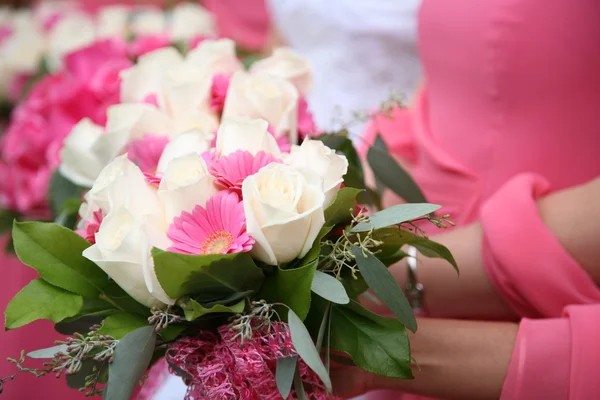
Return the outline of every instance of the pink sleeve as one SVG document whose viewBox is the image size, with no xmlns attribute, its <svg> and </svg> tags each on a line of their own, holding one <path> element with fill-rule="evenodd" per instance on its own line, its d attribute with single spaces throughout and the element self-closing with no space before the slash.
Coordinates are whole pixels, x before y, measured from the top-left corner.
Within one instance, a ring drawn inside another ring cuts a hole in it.
<svg viewBox="0 0 600 400">
<path fill-rule="evenodd" d="M 600 309 L 600 305 L 567 307 L 564 318 L 536 320 L 524 319 L 521 323 L 508 372 L 504 384 L 500 400 L 536 399 L 583 400 L 600 398 L 600 381 L 597 375 L 600 368 Z"/>
<path fill-rule="evenodd" d="M 537 208 L 536 199 L 548 193 L 549 185 L 545 180 L 535 174 L 523 174 L 517 176 L 507 183 L 491 198 L 482 207 L 480 218 L 484 232 L 483 245 L 483 255 L 484 267 L 492 283 L 504 299 L 518 315 L 526 317 L 558 317 L 566 305 L 600 303 L 600 290 L 589 276 L 566 251 L 541 219 Z"/>
<path fill-rule="evenodd" d="M 358 146 L 359 154 L 364 155 L 367 153 L 369 147 L 373 145 L 378 134 L 382 137 L 391 153 L 398 155 L 410 163 L 414 163 L 416 159 L 416 153 L 412 130 L 412 113 L 410 109 L 404 108 L 394 108 L 389 115 L 378 114 L 369 121 L 362 136 L 362 140 Z"/>
</svg>

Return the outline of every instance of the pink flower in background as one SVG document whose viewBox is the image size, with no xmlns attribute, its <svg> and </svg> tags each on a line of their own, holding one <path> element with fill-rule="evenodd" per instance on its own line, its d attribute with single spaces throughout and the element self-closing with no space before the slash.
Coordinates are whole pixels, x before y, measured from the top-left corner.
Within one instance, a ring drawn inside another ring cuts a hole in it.
<svg viewBox="0 0 600 400">
<path fill-rule="evenodd" d="M 314 136 L 317 134 L 317 130 L 316 125 L 314 121 L 313 115 L 310 111 L 306 100 L 304 97 L 300 97 L 298 104 L 298 133 L 300 138 L 303 139 L 307 137 Z"/>
<path fill-rule="evenodd" d="M 250 152 L 239 150 L 227 156 L 216 159 L 208 164 L 210 173 L 216 178 L 216 183 L 227 189 L 234 191 L 241 195 L 241 189 L 243 181 L 249 176 L 256 173 L 265 166 L 273 162 L 282 162 L 272 155 L 260 150 L 254 157 Z"/>
<path fill-rule="evenodd" d="M 169 141 L 168 136 L 146 135 L 141 139 L 136 140 L 130 143 L 127 150 L 129 159 L 137 164 L 144 173 L 155 174 L 161 155 Z"/>
<path fill-rule="evenodd" d="M 166 356 L 167 361 L 191 377 L 186 399 L 207 399 L 224 400 L 233 398 L 242 400 L 281 399 L 275 380 L 277 358 L 298 355 L 292 344 L 290 331 L 286 323 L 273 322 L 269 329 L 255 327 L 252 338 L 242 341 L 234 338 L 236 332 L 230 329 L 229 325 L 221 326 L 218 330 L 218 336 L 209 332 L 202 332 L 199 336 L 179 339 L 168 348 Z M 300 358 L 298 368 L 303 381 L 310 387 L 310 398 L 314 400 L 336 399 L 327 395 L 324 385 L 315 373 Z M 293 389 L 288 399 L 298 399 Z"/>
<path fill-rule="evenodd" d="M 104 217 L 101 209 L 97 209 L 93 214 L 93 219 L 90 221 L 86 221 L 84 229 L 76 230 L 76 233 L 83 237 L 85 239 L 92 244 L 95 244 L 95 234 L 99 231 L 102 221 Z"/>
<path fill-rule="evenodd" d="M 205 208 L 197 205 L 191 213 L 183 212 L 180 217 L 176 217 L 169 228 L 167 235 L 174 244 L 167 250 L 187 254 L 224 254 L 250 251 L 255 241 L 246 232 L 246 222 L 243 205 L 236 193 L 224 191 L 218 193 L 209 199 Z"/>
<path fill-rule="evenodd" d="M 132 57 L 136 58 L 141 56 L 147 53 L 157 49 L 169 46 L 171 44 L 171 40 L 166 33 L 161 35 L 145 35 L 139 36 L 132 40 L 129 45 L 128 54 Z"/>
<path fill-rule="evenodd" d="M 66 68 L 58 73 L 47 75 L 33 85 L 29 94 L 14 110 L 8 127 L 0 145 L 0 207 L 11 209 L 29 215 L 48 214 L 47 199 L 48 184 L 53 172 L 60 164 L 59 153 L 64 140 L 76 123 L 86 117 L 98 124 L 104 124 L 106 120 L 106 108 L 119 101 L 119 72 L 131 65 L 123 45 L 117 41 L 108 40 L 95 43 L 79 51 L 71 53 L 66 59 Z"/>
<path fill-rule="evenodd" d="M 212 110 L 219 114 L 221 114 L 223 110 L 227 93 L 229 87 L 230 81 L 230 76 L 226 76 L 221 74 L 216 74 L 213 78 L 211 89 L 211 96 L 209 101 Z"/>
</svg>

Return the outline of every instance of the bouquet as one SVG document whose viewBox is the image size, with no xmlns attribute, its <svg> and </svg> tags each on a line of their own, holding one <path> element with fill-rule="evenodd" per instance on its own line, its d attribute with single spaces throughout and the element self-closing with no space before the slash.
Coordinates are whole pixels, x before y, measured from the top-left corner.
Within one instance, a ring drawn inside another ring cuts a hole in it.
<svg viewBox="0 0 600 400">
<path fill-rule="evenodd" d="M 386 267 L 406 257 L 405 246 L 412 246 L 428 257 L 440 257 L 457 267 L 447 248 L 426 238 L 421 221 L 445 228 L 448 216 L 437 216 L 440 206 L 424 203 L 403 204 L 372 213 L 361 205 L 377 206 L 378 190 L 366 187 L 358 154 L 344 132 L 318 134 L 302 97 L 310 86 L 310 70 L 302 59 L 284 49 L 244 70 L 229 41 L 205 41 L 185 57 L 167 48 L 150 52 L 121 74 L 120 103 L 108 108 L 105 126 L 85 118 L 73 128 L 60 152 L 60 175 L 77 191 L 61 195 L 60 217 L 56 222 L 14 221 L 13 240 L 18 258 L 40 274 L 16 295 L 6 308 L 6 329 L 16 329 L 38 319 L 50 319 L 67 338 L 50 348 L 33 351 L 11 360 L 20 372 L 67 377 L 67 383 L 91 395 L 103 393 L 106 399 L 129 399 L 149 366 L 164 357 L 171 371 L 186 381 L 189 399 L 331 399 L 330 363 L 349 362 L 370 372 L 394 378 L 411 379 L 411 357 L 406 329 L 417 330 L 412 307 Z M 391 163 L 383 143 L 379 140 L 367 155 L 381 184 L 400 168 Z M 395 317 L 380 317 L 361 306 L 357 298 L 369 288 L 387 305 Z M 26 357 L 48 360 L 39 369 L 24 366 Z M 15 378 L 16 374 L 0 380 L 0 384 Z M 77 218 L 70 214 L 78 206 Z"/>
</svg>

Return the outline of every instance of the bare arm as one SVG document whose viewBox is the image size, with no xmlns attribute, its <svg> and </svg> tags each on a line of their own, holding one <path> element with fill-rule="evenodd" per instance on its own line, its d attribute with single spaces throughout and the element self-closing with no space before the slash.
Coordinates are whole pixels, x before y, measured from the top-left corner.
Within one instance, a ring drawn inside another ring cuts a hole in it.
<svg viewBox="0 0 600 400">
<path fill-rule="evenodd" d="M 380 389 L 387 389 L 446 399 L 477 400 L 498 399 L 508 368 L 519 325 L 510 323 L 476 322 L 449 320 L 420 319 L 418 332 L 411 336 L 411 347 L 412 355 L 418 363 L 418 367 L 413 368 L 415 380 L 396 380 L 373 375 L 356 368 L 343 368 L 332 371 L 333 385 L 338 394 L 346 398 L 359 395 L 371 390 Z"/>
<path fill-rule="evenodd" d="M 425 306 L 430 316 L 437 317 L 450 317 L 498 319 L 510 319 L 516 317 L 496 292 L 483 269 L 483 263 L 481 255 L 482 229 L 479 222 L 469 226 L 453 229 L 446 233 L 435 236 L 433 239 L 447 246 L 456 258 L 460 268 L 460 278 L 441 260 L 421 257 L 418 270 L 419 279 L 425 287 Z M 597 242 L 600 231 L 600 208 L 594 206 L 600 202 L 600 177 L 589 183 L 558 192 L 544 198 L 538 202 L 539 211 L 543 221 L 558 239 L 565 249 L 590 275 L 596 282 L 600 282 L 600 247 Z M 406 262 L 400 262 L 389 269 L 403 288 L 406 278 Z M 377 308 L 374 304 L 368 304 L 372 308 Z"/>
</svg>

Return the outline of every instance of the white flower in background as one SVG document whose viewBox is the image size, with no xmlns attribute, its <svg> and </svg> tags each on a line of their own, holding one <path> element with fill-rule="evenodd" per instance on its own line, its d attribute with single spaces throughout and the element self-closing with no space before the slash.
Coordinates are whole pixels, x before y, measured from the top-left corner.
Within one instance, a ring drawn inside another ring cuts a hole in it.
<svg viewBox="0 0 600 400">
<path fill-rule="evenodd" d="M 252 251 L 252 256 L 270 265 L 288 262 L 296 258 L 300 258 L 307 254 L 325 223 L 323 202 L 325 197 L 320 187 L 309 184 L 301 173 L 292 167 L 276 163 L 272 163 L 263 168 L 257 173 L 248 177 L 243 183 L 242 188 L 245 214 L 247 219 L 247 232 L 256 242 Z"/>
<path fill-rule="evenodd" d="M 203 41 L 194 49 L 187 54 L 185 62 L 186 64 L 197 68 L 203 72 L 203 76 L 211 78 L 217 73 L 226 75 L 231 74 L 237 71 L 243 70 L 243 66 L 237 57 L 236 53 L 235 42 L 229 39 L 224 39 L 212 40 L 208 39 Z"/>
<path fill-rule="evenodd" d="M 105 6 L 101 8 L 96 18 L 96 34 L 98 38 L 107 38 L 118 37 L 125 38 L 128 32 L 128 26 L 130 14 L 130 8 L 121 5 Z"/>
<path fill-rule="evenodd" d="M 65 15 L 58 21 L 49 34 L 49 38 L 47 58 L 49 67 L 51 71 L 56 71 L 63 67 L 63 57 L 71 52 L 89 45 L 95 41 L 96 37 L 94 20 L 90 17 L 82 13 L 73 12 Z"/>
<path fill-rule="evenodd" d="M 244 116 L 254 118 L 263 118 L 274 128 L 277 136 L 288 136 L 290 143 L 297 143 L 297 110 L 299 94 L 295 87 L 287 80 L 264 73 L 251 74 L 240 71 L 234 74 L 231 80 L 223 111 L 223 117 L 236 116 Z"/>
<path fill-rule="evenodd" d="M 65 140 L 61 153 L 61 164 L 59 168 L 60 173 L 71 181 L 83 187 L 91 187 L 101 171 L 116 157 L 125 151 L 128 144 L 133 140 L 140 139 L 146 134 L 161 135 L 168 135 L 171 131 L 171 122 L 168 117 L 153 106 L 147 104 L 140 103 L 136 104 L 118 104 L 108 108 L 106 129 L 96 125 L 90 119 L 84 119 L 77 124 Z"/>
<path fill-rule="evenodd" d="M 343 182 L 343 176 L 347 173 L 348 167 L 348 161 L 345 156 L 339 155 L 332 149 L 327 146 L 320 140 L 311 140 L 307 139 L 299 146 L 293 146 L 289 155 L 285 158 L 285 163 L 293 167 L 304 175 L 309 182 L 318 179 L 322 182 L 325 194 L 325 200 L 324 207 L 327 208 L 333 201 Z"/>
<path fill-rule="evenodd" d="M 157 173 L 163 174 L 170 162 L 176 158 L 190 154 L 197 154 L 199 155 L 210 150 L 210 141 L 212 137 L 208 136 L 201 132 L 196 130 L 190 130 L 192 131 L 185 132 L 177 136 L 167 144 L 163 151 L 157 166 Z"/>
<path fill-rule="evenodd" d="M 266 73 L 290 81 L 303 96 L 310 92 L 313 79 L 312 68 L 308 60 L 300 56 L 289 48 L 277 48 L 270 57 L 265 58 L 254 63 L 250 69 L 250 73 Z"/>
<path fill-rule="evenodd" d="M 160 35 L 165 33 L 167 29 L 167 22 L 164 13 L 160 8 L 152 7 L 146 7 L 142 9 L 138 9 L 133 15 L 130 25 L 130 31 L 135 35 Z"/>
<path fill-rule="evenodd" d="M 217 134 L 216 147 L 216 154 L 219 156 L 226 156 L 238 150 L 247 151 L 255 156 L 260 150 L 279 158 L 281 154 L 275 138 L 268 132 L 268 125 L 267 121 L 260 119 L 252 119 L 245 117 L 228 117 L 223 119 Z"/>
<path fill-rule="evenodd" d="M 195 206 L 199 205 L 204 207 L 208 199 L 218 192 L 214 184 L 214 178 L 210 174 L 205 161 L 199 154 L 191 153 L 174 159 L 167 166 L 159 186 L 158 195 L 164 207 L 166 220 L 171 223 L 174 218 L 180 216 L 182 212 L 191 212 Z"/>
<path fill-rule="evenodd" d="M 186 40 L 201 36 L 209 37 L 214 35 L 216 31 L 216 24 L 213 15 L 203 7 L 197 4 L 187 2 L 178 4 L 172 11 L 170 23 L 170 35 L 173 40 Z"/>
<path fill-rule="evenodd" d="M 183 56 L 175 49 L 170 47 L 155 50 L 140 57 L 134 66 L 121 72 L 121 102 L 141 102 L 151 95 L 156 95 L 159 104 L 164 104 L 163 88 L 166 71 L 179 65 L 183 62 Z"/>
<path fill-rule="evenodd" d="M 101 210 L 104 217 L 95 236 L 96 243 L 84 251 L 83 255 L 98 265 L 122 288 L 135 299 L 146 306 L 160 306 L 164 304 L 173 304 L 174 300 L 169 298 L 159 284 L 155 274 L 151 254 L 152 247 L 167 248 L 169 244 L 166 234 L 167 225 L 161 208 L 156 189 L 147 184 L 144 176 L 137 166 L 127 159 L 127 154 L 117 158 L 103 170 L 86 196 L 88 207 L 80 212 L 83 216 L 91 214 L 92 208 Z"/>
</svg>

